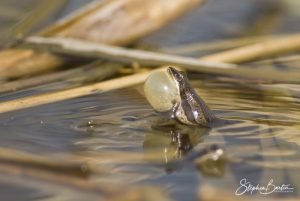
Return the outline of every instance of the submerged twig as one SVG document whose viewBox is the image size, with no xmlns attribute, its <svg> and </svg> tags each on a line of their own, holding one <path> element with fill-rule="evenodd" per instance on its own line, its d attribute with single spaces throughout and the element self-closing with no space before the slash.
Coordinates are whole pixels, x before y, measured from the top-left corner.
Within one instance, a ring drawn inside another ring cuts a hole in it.
<svg viewBox="0 0 300 201">
<path fill-rule="evenodd" d="M 0 148 L 0 164 L 7 164 L 17 166 L 17 165 L 25 167 L 30 167 L 34 169 L 41 169 L 46 170 L 51 172 L 55 172 L 69 175 L 82 177 L 86 177 L 92 172 L 88 164 L 84 163 L 67 161 L 55 160 L 48 160 L 47 158 L 43 158 L 39 156 L 19 151 L 9 149 L 5 148 Z"/>
<path fill-rule="evenodd" d="M 296 34 L 294 35 L 290 35 L 285 37 L 281 37 L 274 40 L 271 39 L 264 42 L 258 43 L 251 45 L 238 48 L 207 56 L 201 57 L 202 60 L 209 61 L 221 62 L 236 63 L 241 63 L 255 60 L 268 57 L 272 57 L 293 52 L 300 51 L 300 34 Z"/>
<path fill-rule="evenodd" d="M 75 177 L 69 174 L 66 174 L 48 171 L 44 169 L 34 169 L 23 166 L 16 166 L 8 164 L 1 164 L 0 169 L 1 177 L 1 181 L 8 183 L 16 181 L 14 177 L 20 178 L 20 175 L 22 175 L 23 183 L 27 181 L 23 179 L 34 179 L 34 180 L 47 182 L 49 184 L 60 185 L 60 188 L 65 188 L 69 190 L 76 190 L 77 193 L 88 193 L 97 197 L 96 201 L 97 200 L 125 201 L 138 201 L 148 199 L 150 196 L 150 200 L 170 201 L 169 197 L 158 188 L 150 187 L 146 186 L 142 187 L 124 187 L 124 185 L 114 184 L 107 185 L 107 182 L 97 182 L 91 181 L 85 178 Z M 40 185 L 40 182 L 35 183 Z"/>
</svg>

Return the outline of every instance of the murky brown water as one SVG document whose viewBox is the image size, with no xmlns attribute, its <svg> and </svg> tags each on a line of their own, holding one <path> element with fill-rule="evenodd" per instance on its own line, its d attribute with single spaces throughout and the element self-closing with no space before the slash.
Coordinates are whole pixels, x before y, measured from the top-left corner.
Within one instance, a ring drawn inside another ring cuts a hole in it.
<svg viewBox="0 0 300 201">
<path fill-rule="evenodd" d="M 159 125 L 162 120 L 160 116 L 153 111 L 143 96 L 142 86 L 108 92 L 45 105 L 0 115 L 0 147 L 23 151 L 44 157 L 50 161 L 57 160 L 62 163 L 72 161 L 87 161 L 97 170 L 105 170 L 105 173 L 94 171 L 86 179 L 102 185 L 141 186 L 145 185 L 156 186 L 168 192 L 174 200 L 196 200 L 198 190 L 204 185 L 211 185 L 218 189 L 222 189 L 234 194 L 239 185 L 240 180 L 244 178 L 256 185 L 267 185 L 272 178 L 275 185 L 290 184 L 294 192 L 284 193 L 272 193 L 267 197 L 290 197 L 299 196 L 300 176 L 300 84 L 274 83 L 262 84 L 235 79 L 199 74 L 188 74 L 193 85 L 217 116 L 226 119 L 229 123 L 209 129 L 182 126 L 179 130 L 171 127 L 163 127 Z M 16 172 L 12 174 L 2 170 L 0 174 L 0 196 L 6 200 L 97 200 L 96 195 L 71 187 L 63 182 L 52 181 Z M 210 38 L 222 38 L 225 32 L 220 31 L 214 23 L 219 17 L 205 19 L 204 25 L 210 23 L 212 32 L 217 34 L 201 38 L 205 33 L 194 28 L 192 33 L 188 32 L 189 22 L 195 21 L 198 11 L 176 23 L 184 24 L 170 36 L 169 32 L 175 27 L 174 23 L 159 32 L 145 39 L 143 43 L 157 46 L 162 41 L 161 47 L 193 41 L 198 36 L 204 41 Z M 216 144 L 224 149 L 228 160 L 225 162 L 213 164 L 204 163 L 200 164 L 188 161 L 179 169 L 170 167 L 170 161 L 180 158 L 192 150 L 197 150 L 212 144 Z M 53 89 L 57 86 L 71 84 L 61 83 L 49 84 L 0 96 L 1 101 L 29 95 Z M 256 8 L 251 0 L 238 9 L 245 10 L 248 4 Z M 243 13 L 241 21 L 246 22 L 251 14 Z M 239 15 L 232 13 L 227 20 L 231 22 Z M 226 33 L 232 37 L 238 33 Z M 300 62 L 292 64 L 299 68 Z M 208 7 L 202 15 L 207 15 Z M 278 30 L 284 29 L 280 25 Z"/>
</svg>

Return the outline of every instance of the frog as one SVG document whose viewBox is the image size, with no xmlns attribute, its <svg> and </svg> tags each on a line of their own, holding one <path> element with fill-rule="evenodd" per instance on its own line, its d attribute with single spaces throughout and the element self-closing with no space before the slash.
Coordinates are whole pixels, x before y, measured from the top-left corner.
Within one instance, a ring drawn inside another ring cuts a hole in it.
<svg viewBox="0 0 300 201">
<path fill-rule="evenodd" d="M 189 81 L 185 72 L 180 71 L 173 67 L 167 67 L 167 71 L 171 76 L 174 80 L 178 87 L 177 87 L 179 94 L 180 98 L 174 100 L 172 109 L 170 115 L 171 118 L 176 119 L 180 122 L 184 124 L 191 125 L 199 125 L 207 127 L 211 126 L 212 122 L 217 120 L 216 116 L 212 112 L 204 101 L 197 93 Z"/>
<path fill-rule="evenodd" d="M 210 127 L 217 119 L 204 101 L 197 93 L 189 81 L 186 73 L 173 67 L 169 66 L 169 67 L 158 70 L 151 73 L 145 82 L 144 87 L 145 96 L 150 104 L 156 111 L 161 113 L 166 114 L 172 119 L 174 119 L 181 123 L 185 125 L 190 125 L 206 127 Z"/>
</svg>

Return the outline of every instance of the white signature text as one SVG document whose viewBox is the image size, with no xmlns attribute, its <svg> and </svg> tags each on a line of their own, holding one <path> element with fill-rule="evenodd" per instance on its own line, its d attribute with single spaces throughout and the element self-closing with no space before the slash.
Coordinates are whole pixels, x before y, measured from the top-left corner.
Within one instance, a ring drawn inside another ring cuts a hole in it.
<svg viewBox="0 0 300 201">
<path fill-rule="evenodd" d="M 270 194 L 276 192 L 282 192 L 286 193 L 289 192 L 293 192 L 294 188 L 290 185 L 292 184 L 286 184 L 276 185 L 273 183 L 273 179 L 270 179 L 270 180 L 267 185 L 254 184 L 249 181 L 248 182 L 246 178 L 244 178 L 240 180 L 240 186 L 236 189 L 235 194 L 236 195 L 242 195 L 246 193 L 250 193 L 251 195 L 256 191 L 264 195 Z"/>
</svg>

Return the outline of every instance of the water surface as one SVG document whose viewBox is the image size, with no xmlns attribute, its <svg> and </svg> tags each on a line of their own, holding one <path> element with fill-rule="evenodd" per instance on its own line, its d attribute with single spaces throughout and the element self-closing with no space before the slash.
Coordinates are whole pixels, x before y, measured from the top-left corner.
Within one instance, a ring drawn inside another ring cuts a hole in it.
<svg viewBox="0 0 300 201">
<path fill-rule="evenodd" d="M 164 119 L 150 107 L 143 95 L 142 85 L 63 101 L 12 112 L 0 114 L 0 149 L 17 150 L 39 156 L 50 161 L 57 161 L 62 164 L 74 161 L 88 162 L 97 171 L 91 171 L 84 180 L 109 187 L 116 184 L 126 187 L 155 186 L 171 195 L 174 200 L 196 200 L 198 190 L 208 184 L 219 190 L 224 190 L 233 195 L 240 184 L 240 180 L 245 179 L 256 185 L 267 185 L 271 179 L 275 185 L 290 184 L 294 192 L 269 194 L 267 198 L 299 197 L 300 178 L 300 85 L 288 83 L 266 83 L 259 80 L 248 80 L 199 74 L 188 74 L 193 86 L 217 116 L 224 119 L 230 123 L 209 129 L 183 126 L 163 126 Z M 224 5 L 218 0 L 213 0 L 203 10 L 197 9 L 158 32 L 142 40 L 141 43 L 154 47 L 162 48 L 196 42 L 253 35 L 262 33 L 255 29 L 249 29 L 260 15 L 271 8 L 270 3 L 278 6 L 280 1 L 242 1 L 230 0 Z M 58 178 L 43 178 L 34 176 L 17 169 L 4 170 L 0 165 L 0 196 L 7 200 L 98 200 L 100 195 L 90 193 L 63 181 L 57 182 Z M 186 161 L 181 168 L 172 168 L 171 163 L 194 151 L 215 144 L 224 149 L 227 161 L 212 163 Z M 58 82 L 0 95 L 0 101 L 8 100 L 80 85 L 83 83 Z M 284 9 L 280 23 L 269 30 L 269 33 L 279 33 L 297 31 L 299 19 Z M 75 4 L 71 4 L 63 9 L 62 13 L 73 10 Z M 290 63 L 291 67 L 299 67 L 300 62 Z M 263 198 L 267 197 L 254 192 L 255 196 Z M 190 56 L 201 55 L 191 52 Z M 83 181 L 71 180 L 78 184 Z"/>
<path fill-rule="evenodd" d="M 143 96 L 142 86 L 88 96 L 9 113 L 1 115 L 1 137 L 0 146 L 47 156 L 52 155 L 60 155 L 68 159 L 76 157 L 87 160 L 99 167 L 109 169 L 108 174 L 92 174 L 89 179 L 101 183 L 106 182 L 127 185 L 158 185 L 169 192 L 177 200 L 194 200 L 198 189 L 204 184 L 210 184 L 218 188 L 234 193 L 241 179 L 245 178 L 251 182 L 266 185 L 272 178 L 277 185 L 289 183 L 295 188 L 293 193 L 274 193 L 270 195 L 275 197 L 290 196 L 298 196 L 300 160 L 299 139 L 300 135 L 299 126 L 299 94 L 294 96 L 286 97 L 286 93 L 272 93 L 271 89 L 265 90 L 258 84 L 225 81 L 217 77 L 208 77 L 198 74 L 190 75 L 193 85 L 217 116 L 238 123 L 227 124 L 211 129 L 185 127 L 180 130 L 185 142 L 189 147 L 186 152 L 193 149 L 200 149 L 211 144 L 216 144 L 224 148 L 227 156 L 230 160 L 224 164 L 217 164 L 214 171 L 204 171 L 192 162 L 185 164 L 182 169 L 168 170 L 168 163 L 185 155 L 185 153 L 178 154 L 178 145 L 172 141 L 172 127 L 160 127 L 161 116 L 153 111 Z M 149 159 L 148 154 L 156 156 Z"/>
</svg>

